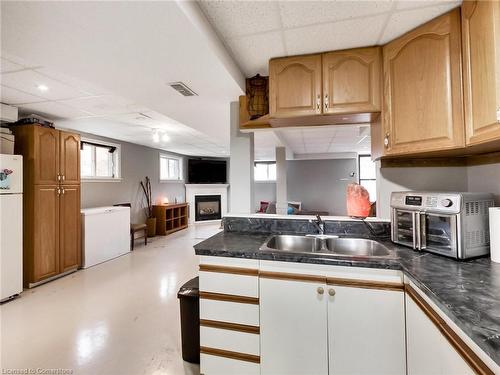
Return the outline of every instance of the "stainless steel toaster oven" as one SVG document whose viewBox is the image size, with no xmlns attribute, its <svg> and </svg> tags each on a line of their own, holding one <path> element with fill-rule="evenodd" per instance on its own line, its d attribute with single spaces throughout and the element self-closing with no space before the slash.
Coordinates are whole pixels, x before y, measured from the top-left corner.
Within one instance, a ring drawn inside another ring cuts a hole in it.
<svg viewBox="0 0 500 375">
<path fill-rule="evenodd" d="M 465 259 L 489 254 L 489 233 L 488 208 L 494 206 L 493 194 L 483 193 L 420 192 L 407 191 L 406 192 L 394 192 L 391 196 L 391 236 L 393 242 L 410 247 L 417 250 L 423 250 L 458 259 Z"/>
</svg>

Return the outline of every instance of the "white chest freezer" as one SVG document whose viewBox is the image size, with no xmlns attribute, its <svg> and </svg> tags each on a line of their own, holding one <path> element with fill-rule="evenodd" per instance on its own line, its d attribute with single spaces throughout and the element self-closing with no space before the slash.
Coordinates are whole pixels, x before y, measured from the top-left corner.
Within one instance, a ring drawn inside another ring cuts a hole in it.
<svg viewBox="0 0 500 375">
<path fill-rule="evenodd" d="M 87 268 L 125 254 L 130 252 L 130 207 L 104 207 L 90 208 L 81 210 L 82 218 L 82 240 L 83 268 Z"/>
</svg>

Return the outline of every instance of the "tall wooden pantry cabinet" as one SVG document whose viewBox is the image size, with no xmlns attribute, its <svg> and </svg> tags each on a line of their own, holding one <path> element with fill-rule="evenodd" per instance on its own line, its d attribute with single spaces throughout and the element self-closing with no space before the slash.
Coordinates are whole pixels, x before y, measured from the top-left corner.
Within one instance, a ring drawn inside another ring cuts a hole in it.
<svg viewBox="0 0 500 375">
<path fill-rule="evenodd" d="M 24 286 L 31 287 L 77 269 L 81 266 L 80 183 L 80 135 L 36 125 L 13 126 L 15 137 L 15 153 L 23 155 L 24 163 L 24 199 L 23 203 L 24 217 Z"/>
</svg>

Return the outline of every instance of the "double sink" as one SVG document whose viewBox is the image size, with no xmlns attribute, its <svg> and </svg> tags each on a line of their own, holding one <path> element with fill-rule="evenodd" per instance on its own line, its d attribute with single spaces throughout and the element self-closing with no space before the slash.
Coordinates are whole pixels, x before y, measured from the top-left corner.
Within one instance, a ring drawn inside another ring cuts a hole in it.
<svg viewBox="0 0 500 375">
<path fill-rule="evenodd" d="M 392 258 L 393 256 L 389 250 L 382 244 L 373 240 L 358 238 L 340 238 L 333 236 L 310 236 L 288 235 L 272 235 L 260 249 L 262 251 L 280 251 L 294 253 L 305 253 L 309 254 L 314 253 L 332 256 L 347 256 L 369 258 L 373 257 L 380 258 Z"/>
</svg>

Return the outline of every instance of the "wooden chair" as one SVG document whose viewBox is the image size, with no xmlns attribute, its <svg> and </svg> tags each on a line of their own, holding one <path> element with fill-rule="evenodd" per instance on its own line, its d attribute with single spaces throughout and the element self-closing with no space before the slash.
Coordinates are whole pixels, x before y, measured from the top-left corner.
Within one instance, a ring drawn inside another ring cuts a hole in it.
<svg viewBox="0 0 500 375">
<path fill-rule="evenodd" d="M 145 224 L 132 224 L 131 222 L 130 226 L 131 246 L 131 251 L 135 250 L 134 249 L 134 246 L 135 234 L 138 233 L 142 232 L 144 234 L 141 236 L 137 237 L 137 239 L 144 238 L 144 243 L 146 247 L 147 245 L 147 225 Z M 131 203 L 122 203 L 120 204 L 116 204 L 113 206 L 131 207 Z"/>
</svg>

